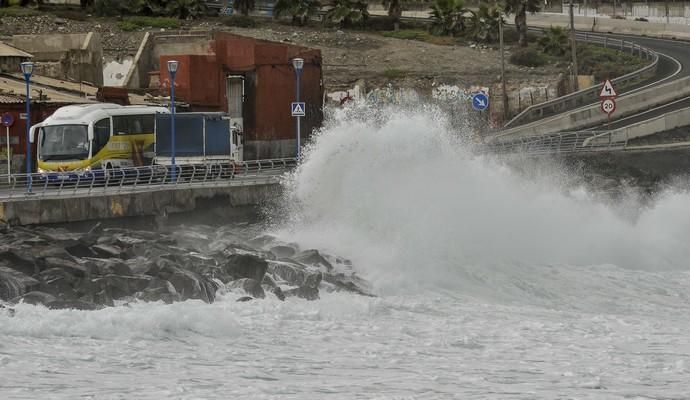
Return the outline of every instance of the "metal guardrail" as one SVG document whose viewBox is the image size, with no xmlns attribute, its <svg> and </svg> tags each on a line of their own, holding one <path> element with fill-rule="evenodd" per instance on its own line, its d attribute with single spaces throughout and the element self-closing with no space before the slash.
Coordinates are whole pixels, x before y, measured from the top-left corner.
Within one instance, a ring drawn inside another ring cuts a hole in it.
<svg viewBox="0 0 690 400">
<path fill-rule="evenodd" d="M 493 153 L 503 154 L 512 153 L 517 153 L 529 155 L 542 155 L 553 154 L 553 155 L 602 151 L 623 150 L 628 146 L 628 137 L 626 135 L 621 139 L 616 131 L 578 131 L 576 132 L 563 132 L 554 134 L 529 136 L 519 139 L 509 141 L 492 143 L 487 146 L 487 150 Z"/>
<path fill-rule="evenodd" d="M 579 91 L 528 107 L 506 123 L 504 129 L 535 121 L 544 117 L 556 114 L 582 106 L 593 104 L 598 98 L 598 94 L 604 84 L 599 84 Z M 608 48 L 614 48 L 623 51 L 628 51 L 632 54 L 636 53 L 640 56 L 653 61 L 649 65 L 637 70 L 612 80 L 618 87 L 623 87 L 648 78 L 654 74 L 658 65 L 659 55 L 652 50 L 629 41 L 586 33 L 576 33 L 576 40 L 599 45 Z"/>
<path fill-rule="evenodd" d="M 172 166 L 158 165 L 117 169 L 44 173 L 22 174 L 0 175 L 0 200 L 8 200 L 15 201 L 54 198 L 87 197 L 91 196 L 179 189 L 239 186 L 272 183 L 277 182 L 280 175 L 297 165 L 296 158 L 272 159 L 227 163 L 194 164 L 176 165 L 174 175 Z"/>
</svg>

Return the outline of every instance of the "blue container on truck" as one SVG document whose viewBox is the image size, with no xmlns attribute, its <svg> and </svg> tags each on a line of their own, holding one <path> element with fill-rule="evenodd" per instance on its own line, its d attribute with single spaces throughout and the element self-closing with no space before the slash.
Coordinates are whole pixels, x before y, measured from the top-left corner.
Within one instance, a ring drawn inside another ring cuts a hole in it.
<svg viewBox="0 0 690 400">
<path fill-rule="evenodd" d="M 226 163 L 238 161 L 242 161 L 242 134 L 226 113 L 184 113 L 175 115 L 175 152 L 176 164 L 199 164 Z M 156 114 L 155 123 L 155 164 L 164 165 L 172 165 L 172 129 L 171 125 L 172 115 L 168 114 Z"/>
</svg>

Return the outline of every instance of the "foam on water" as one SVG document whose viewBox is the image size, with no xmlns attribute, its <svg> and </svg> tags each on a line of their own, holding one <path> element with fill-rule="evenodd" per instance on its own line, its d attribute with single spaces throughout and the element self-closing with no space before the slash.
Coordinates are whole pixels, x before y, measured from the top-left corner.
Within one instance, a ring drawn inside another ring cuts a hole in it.
<svg viewBox="0 0 690 400">
<path fill-rule="evenodd" d="M 282 225 L 281 235 L 308 246 L 330 250 L 353 259 L 367 278 L 374 280 L 382 288 L 404 288 L 427 284 L 449 288 L 474 287 L 482 282 L 468 282 L 467 276 L 479 271 L 510 275 L 512 280 L 537 272 L 530 267 L 551 265 L 584 266 L 607 264 L 649 271 L 687 269 L 690 255 L 690 196 L 686 191 L 672 190 L 659 194 L 652 204 L 643 207 L 633 199 L 622 200 L 617 204 L 603 204 L 581 187 L 566 187 L 563 182 L 568 173 L 547 163 L 518 173 L 500 160 L 473 154 L 467 138 L 450 129 L 443 114 L 432 108 L 418 107 L 414 110 L 393 107 L 376 109 L 361 107 L 337 112 L 330 124 L 319 133 L 296 173 L 288 179 L 286 203 L 292 204 L 287 222 Z"/>
</svg>

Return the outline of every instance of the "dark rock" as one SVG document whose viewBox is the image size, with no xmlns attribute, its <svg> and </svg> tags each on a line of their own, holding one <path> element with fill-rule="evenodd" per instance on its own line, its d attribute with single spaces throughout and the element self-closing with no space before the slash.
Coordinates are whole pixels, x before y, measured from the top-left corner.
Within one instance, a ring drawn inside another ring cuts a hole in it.
<svg viewBox="0 0 690 400">
<path fill-rule="evenodd" d="M 302 286 L 303 287 L 294 288 L 284 291 L 285 296 L 292 297 L 290 296 L 295 296 L 309 300 L 315 300 L 319 299 L 319 292 L 318 287 L 314 287 Z"/>
<path fill-rule="evenodd" d="M 169 265 L 162 267 L 158 275 L 159 278 L 169 281 L 175 288 L 182 300 L 193 299 L 200 299 L 208 303 L 212 303 L 215 298 L 215 293 L 219 287 L 210 279 L 187 270 Z"/>
<path fill-rule="evenodd" d="M 88 311 L 101 309 L 103 307 L 92 303 L 81 300 L 57 300 L 52 302 L 45 304 L 49 309 L 56 310 L 65 309 L 86 310 Z"/>
<path fill-rule="evenodd" d="M 274 279 L 269 274 L 265 274 L 262 281 L 262 285 L 264 285 L 272 289 L 278 286 Z"/>
<path fill-rule="evenodd" d="M 117 275 L 133 275 L 134 273 L 130 267 L 124 262 L 120 260 L 114 259 L 97 259 L 90 259 L 83 265 L 88 266 L 93 266 L 92 270 L 91 268 L 92 274 L 99 275 L 108 275 L 112 274 Z"/>
<path fill-rule="evenodd" d="M 42 270 L 53 268 L 60 268 L 66 271 L 75 276 L 79 277 L 83 277 L 87 275 L 88 270 L 86 266 L 82 265 L 70 260 L 61 258 L 51 257 L 47 257 L 38 262 L 43 266 Z"/>
<path fill-rule="evenodd" d="M 228 258 L 225 264 L 220 268 L 224 273 L 235 279 L 248 278 L 256 281 L 261 282 L 268 267 L 268 263 L 264 260 L 254 255 L 242 254 L 231 254 Z"/>
<path fill-rule="evenodd" d="M 279 300 L 284 301 L 286 297 L 281 288 L 280 287 L 277 287 L 273 288 L 272 292 Z"/>
<path fill-rule="evenodd" d="M 244 296 L 237 299 L 236 302 L 247 302 L 253 300 L 253 298 L 249 296 Z"/>
<path fill-rule="evenodd" d="M 97 254 L 86 244 L 78 240 L 76 240 L 71 243 L 64 246 L 65 250 L 72 256 L 81 258 L 86 257 L 95 257 Z"/>
<path fill-rule="evenodd" d="M 316 270 L 310 269 L 308 267 L 297 264 L 277 261 L 270 261 L 268 271 L 278 278 L 286 282 L 292 286 L 305 286 L 318 287 L 318 286 L 322 279 L 322 273 Z"/>
<path fill-rule="evenodd" d="M 92 281 L 96 288 L 106 291 L 114 300 L 130 296 L 147 288 L 152 279 L 150 276 L 143 275 L 137 276 L 124 276 L 111 274 L 106 276 L 94 279 Z"/>
<path fill-rule="evenodd" d="M 3 312 L 7 314 L 8 316 L 13 317 L 15 314 L 15 310 L 7 305 L 0 303 L 0 312 Z"/>
<path fill-rule="evenodd" d="M 236 280 L 228 284 L 228 288 L 235 288 L 243 290 L 246 294 L 250 295 L 255 298 L 265 298 L 265 293 L 259 281 L 253 279 L 245 278 L 241 278 L 243 279 Z"/>
<path fill-rule="evenodd" d="M 40 259 L 43 258 L 55 258 L 67 260 L 74 261 L 74 257 L 64 248 L 55 246 L 46 247 L 40 248 L 34 253 L 36 257 Z"/>
<path fill-rule="evenodd" d="M 162 301 L 169 304 L 175 301 L 180 301 L 181 299 L 174 286 L 170 282 L 157 278 L 153 278 L 144 290 L 135 294 L 135 298 L 145 301 L 155 302 L 156 301 Z"/>
<path fill-rule="evenodd" d="M 278 246 L 271 247 L 269 251 L 273 254 L 278 258 L 287 258 L 292 257 L 296 254 L 296 250 L 294 248 L 287 246 L 280 245 Z"/>
<path fill-rule="evenodd" d="M 26 251 L 14 250 L 8 250 L 0 252 L 0 260 L 4 260 L 8 265 L 11 268 L 21 272 L 27 275 L 32 275 L 38 272 L 38 269 L 35 257 L 30 254 L 30 250 L 26 249 Z"/>
<path fill-rule="evenodd" d="M 269 235 L 261 235 L 249 241 L 249 244 L 253 246 L 259 247 L 263 247 L 270 243 L 275 242 L 276 240 L 275 236 Z"/>
<path fill-rule="evenodd" d="M 107 258 L 122 258 L 123 249 L 113 245 L 101 244 L 96 244 L 91 247 L 98 257 Z"/>
<path fill-rule="evenodd" d="M 21 272 L 11 268 L 0 266 L 0 299 L 5 300 L 13 299 L 33 290 L 37 289 L 40 285 L 39 281 Z"/>
<path fill-rule="evenodd" d="M 343 290 L 359 294 L 361 295 L 375 297 L 370 291 L 366 282 L 354 275 L 347 275 L 343 273 L 325 273 L 323 276 L 323 280 L 335 286 L 336 289 Z"/>
<path fill-rule="evenodd" d="M 329 271 L 333 270 L 333 265 L 316 250 L 307 250 L 300 253 L 293 257 L 294 260 L 304 264 L 320 267 L 322 267 Z"/>
<path fill-rule="evenodd" d="M 58 298 L 67 299 L 76 299 L 78 296 L 74 289 L 77 279 L 69 272 L 61 268 L 50 268 L 41 272 L 37 276 L 41 283 L 40 286 L 40 290 Z"/>
<path fill-rule="evenodd" d="M 12 300 L 12 302 L 17 303 L 21 302 L 34 305 L 44 305 L 48 303 L 56 301 L 57 299 L 56 297 L 50 294 L 44 292 L 38 291 L 32 291 L 23 295 Z"/>
</svg>

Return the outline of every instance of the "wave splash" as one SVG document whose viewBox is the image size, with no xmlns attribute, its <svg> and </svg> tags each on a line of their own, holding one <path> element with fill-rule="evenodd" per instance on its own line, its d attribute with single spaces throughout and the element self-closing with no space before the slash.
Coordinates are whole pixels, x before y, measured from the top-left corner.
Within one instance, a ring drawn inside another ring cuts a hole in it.
<svg viewBox="0 0 690 400">
<path fill-rule="evenodd" d="M 633 198 L 607 204 L 582 187 L 568 185 L 569 173 L 562 168 L 546 163 L 534 168 L 512 168 L 502 161 L 472 152 L 471 130 L 451 130 L 447 114 L 427 105 L 418 111 L 403 107 L 375 108 L 360 105 L 336 111 L 325 127 L 315 135 L 312 145 L 305 151 L 301 165 L 286 181 L 285 204 L 289 204 L 278 234 L 304 245 L 328 250 L 351 258 L 365 276 L 383 289 L 428 285 L 454 289 L 459 285 L 477 287 L 477 276 L 507 275 L 512 279 L 528 279 L 526 268 L 565 265 L 572 267 L 611 264 L 621 268 L 649 271 L 687 269 L 690 255 L 690 195 L 683 190 L 669 189 L 644 206 Z M 541 273 L 530 269 L 528 274 Z"/>
</svg>

